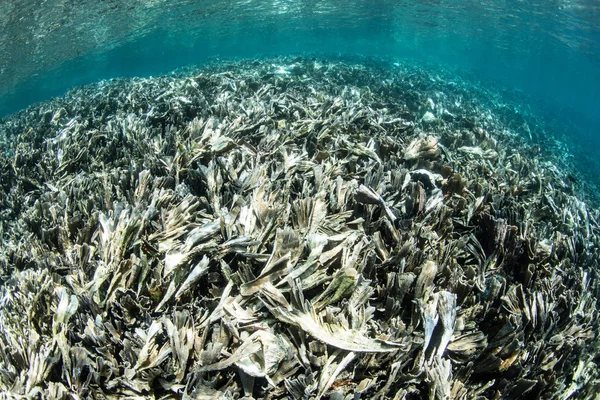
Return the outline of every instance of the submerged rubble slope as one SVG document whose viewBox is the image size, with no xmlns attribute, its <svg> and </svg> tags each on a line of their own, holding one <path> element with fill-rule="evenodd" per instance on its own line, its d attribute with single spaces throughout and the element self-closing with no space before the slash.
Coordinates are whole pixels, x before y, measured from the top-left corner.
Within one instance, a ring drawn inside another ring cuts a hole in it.
<svg viewBox="0 0 600 400">
<path fill-rule="evenodd" d="M 532 143 L 543 140 L 515 110 L 467 84 L 400 64 L 355 63 L 309 59 L 276 59 L 214 66 L 158 78 L 107 81 L 73 90 L 67 96 L 29 108 L 1 122 L 0 157 L 0 390 L 8 396 L 63 398 L 83 397 L 208 398 L 450 398 L 592 398 L 600 392 L 598 365 L 598 211 L 582 200 L 584 195 L 551 147 Z"/>
</svg>

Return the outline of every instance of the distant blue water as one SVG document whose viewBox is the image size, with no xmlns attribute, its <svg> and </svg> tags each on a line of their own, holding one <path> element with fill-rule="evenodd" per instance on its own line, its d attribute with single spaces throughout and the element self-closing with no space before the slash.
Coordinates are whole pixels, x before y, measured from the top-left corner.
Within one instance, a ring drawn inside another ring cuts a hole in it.
<svg viewBox="0 0 600 400">
<path fill-rule="evenodd" d="M 76 4 L 65 0 L 48 0 L 40 5 L 12 0 L 0 6 L 0 35 L 4 57 L 0 64 L 0 115 L 7 115 L 31 104 L 63 93 L 74 86 L 119 76 L 147 76 L 167 73 L 175 68 L 216 58 L 251 58 L 276 55 L 303 54 L 351 54 L 395 57 L 452 69 L 473 79 L 491 80 L 516 90 L 551 118 L 564 123 L 576 143 L 590 148 L 590 156 L 596 155 L 594 147 L 600 144 L 600 3 L 596 1 L 450 1 L 391 1 L 387 0 L 353 1 L 293 1 L 289 0 L 255 1 L 177 1 L 155 0 L 132 6 L 113 1 L 83 1 Z"/>
</svg>

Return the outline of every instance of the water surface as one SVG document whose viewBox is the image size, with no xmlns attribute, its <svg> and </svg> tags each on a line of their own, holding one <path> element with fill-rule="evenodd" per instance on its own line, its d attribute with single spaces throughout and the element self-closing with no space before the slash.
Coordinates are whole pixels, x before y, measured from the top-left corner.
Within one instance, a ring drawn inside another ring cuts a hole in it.
<svg viewBox="0 0 600 400">
<path fill-rule="evenodd" d="M 539 104 L 553 119 L 570 124 L 570 133 L 579 144 L 595 143 L 600 119 L 597 106 L 600 96 L 600 5 L 593 1 L 462 1 L 365 1 L 290 1 L 217 1 L 163 0 L 122 2 L 118 1 L 92 1 L 48 0 L 39 4 L 21 0 L 11 0 L 0 4 L 0 46 L 3 56 L 0 62 L 0 115 L 6 115 L 34 103 L 62 93 L 74 86 L 117 76 L 146 76 L 167 73 L 176 67 L 203 62 L 211 58 L 243 58 L 295 54 L 353 54 L 405 58 L 451 68 L 477 79 L 490 79 L 522 92 L 529 102 Z"/>
</svg>

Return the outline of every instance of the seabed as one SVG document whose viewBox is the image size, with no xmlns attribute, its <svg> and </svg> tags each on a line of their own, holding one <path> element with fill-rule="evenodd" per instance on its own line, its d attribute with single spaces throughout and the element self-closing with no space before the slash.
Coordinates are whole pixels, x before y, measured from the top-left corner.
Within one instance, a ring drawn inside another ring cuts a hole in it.
<svg viewBox="0 0 600 400">
<path fill-rule="evenodd" d="M 258 61 L 226 62 L 156 78 L 111 80 L 75 89 L 65 96 L 27 108 L 0 123 L 0 388 L 3 398 L 94 398 L 427 399 L 600 399 L 598 289 L 599 214 L 556 138 L 543 135 L 534 118 L 493 92 L 456 78 L 399 63 L 302 58 L 280 58 Z"/>
</svg>

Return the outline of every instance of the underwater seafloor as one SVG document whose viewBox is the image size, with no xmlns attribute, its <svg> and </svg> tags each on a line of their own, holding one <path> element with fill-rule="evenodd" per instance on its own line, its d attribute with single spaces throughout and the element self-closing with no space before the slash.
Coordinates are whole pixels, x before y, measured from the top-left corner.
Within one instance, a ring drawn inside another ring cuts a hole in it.
<svg viewBox="0 0 600 400">
<path fill-rule="evenodd" d="M 65 96 L 27 108 L 0 123 L 0 236 L 0 388 L 3 397 L 58 398 L 186 398 L 402 399 L 598 398 L 600 392 L 598 290 L 599 214 L 558 138 L 547 135 L 540 121 L 492 91 L 454 77 L 404 64 L 370 60 L 278 58 L 259 61 L 226 62 L 156 78 L 111 80 L 75 89 Z"/>
</svg>

